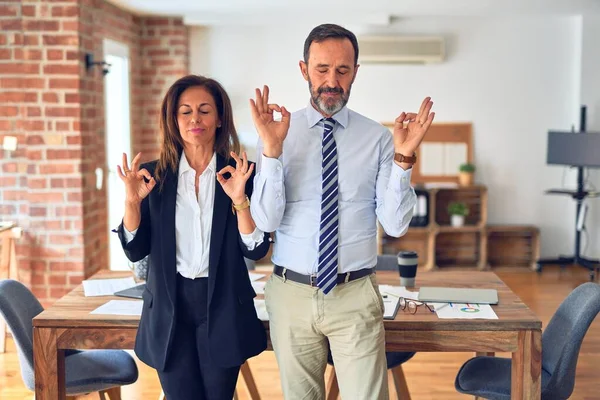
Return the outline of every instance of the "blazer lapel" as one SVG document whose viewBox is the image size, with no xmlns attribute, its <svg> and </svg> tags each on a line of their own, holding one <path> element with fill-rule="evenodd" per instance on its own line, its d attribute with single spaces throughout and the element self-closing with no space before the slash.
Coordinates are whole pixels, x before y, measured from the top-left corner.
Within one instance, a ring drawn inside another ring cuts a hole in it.
<svg viewBox="0 0 600 400">
<path fill-rule="evenodd" d="M 162 238 L 162 268 L 169 298 L 174 307 L 177 299 L 176 290 L 176 241 L 175 218 L 178 178 L 177 173 L 174 173 L 168 168 L 164 176 L 164 184 L 161 194 L 161 213 L 160 211 Z"/>
<path fill-rule="evenodd" d="M 229 198 L 225 193 L 217 180 L 215 183 L 215 190 L 213 214 L 209 256 L 209 286 L 208 301 L 210 305 L 215 286 L 222 245 L 225 229 L 229 215 L 228 212 L 231 208 Z M 217 164 L 216 171 L 218 172 L 227 165 L 225 158 L 217 153 Z"/>
</svg>

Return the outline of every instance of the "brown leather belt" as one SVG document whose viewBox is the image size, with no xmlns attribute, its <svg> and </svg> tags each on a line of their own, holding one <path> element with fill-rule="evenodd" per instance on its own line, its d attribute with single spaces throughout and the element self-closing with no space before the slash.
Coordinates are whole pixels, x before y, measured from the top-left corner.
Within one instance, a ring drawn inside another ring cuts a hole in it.
<svg viewBox="0 0 600 400">
<path fill-rule="evenodd" d="M 317 286 L 317 275 L 306 275 L 298 273 L 280 266 L 275 265 L 273 273 L 285 279 L 315 287 Z M 347 282 L 362 278 L 375 272 L 375 268 L 367 268 L 347 273 L 337 275 L 337 284 L 341 284 Z"/>
</svg>

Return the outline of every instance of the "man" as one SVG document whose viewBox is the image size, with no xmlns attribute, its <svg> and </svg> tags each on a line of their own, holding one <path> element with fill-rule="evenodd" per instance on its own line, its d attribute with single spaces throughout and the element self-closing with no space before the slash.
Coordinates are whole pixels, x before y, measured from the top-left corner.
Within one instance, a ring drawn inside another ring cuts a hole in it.
<svg viewBox="0 0 600 400">
<path fill-rule="evenodd" d="M 268 86 L 256 91 L 256 101 L 250 100 L 253 119 L 260 137 L 258 154 L 263 154 L 258 161 L 251 206 L 252 214 L 259 229 L 275 233 L 273 254 L 274 272 L 264 289 L 270 321 L 270 333 L 280 371 L 285 399 L 324 399 L 324 373 L 329 348 L 333 357 L 342 399 L 388 399 L 383 318 L 383 303 L 374 277 L 377 249 L 377 218 L 389 236 L 399 237 L 407 231 L 416 197 L 410 185 L 411 166 L 415 161 L 415 152 L 433 120 L 432 103 L 428 97 L 424 100 L 418 113 L 401 113 L 396 120 L 393 135 L 381 125 L 345 107 L 357 72 L 358 46 L 355 34 L 337 25 L 326 24 L 314 28 L 304 43 L 304 60 L 299 62 L 302 75 L 308 81 L 311 99 L 306 108 L 291 114 L 283 107 L 268 103 Z M 273 110 L 282 113 L 281 121 L 273 120 Z"/>
</svg>

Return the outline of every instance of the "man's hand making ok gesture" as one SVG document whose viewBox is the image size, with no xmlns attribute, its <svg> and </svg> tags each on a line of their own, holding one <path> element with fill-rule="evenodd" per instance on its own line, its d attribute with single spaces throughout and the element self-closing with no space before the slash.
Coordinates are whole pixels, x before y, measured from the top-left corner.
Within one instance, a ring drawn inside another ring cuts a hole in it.
<svg viewBox="0 0 600 400">
<path fill-rule="evenodd" d="M 256 93 L 256 100 L 250 99 L 250 105 L 253 121 L 263 144 L 263 154 L 267 157 L 274 158 L 278 158 L 281 154 L 283 150 L 283 142 L 287 134 L 289 127 L 291 114 L 285 107 L 268 103 L 269 89 L 265 84 L 262 94 L 259 88 L 255 89 Z M 273 120 L 273 111 L 281 112 L 282 117 L 280 121 Z"/>
</svg>

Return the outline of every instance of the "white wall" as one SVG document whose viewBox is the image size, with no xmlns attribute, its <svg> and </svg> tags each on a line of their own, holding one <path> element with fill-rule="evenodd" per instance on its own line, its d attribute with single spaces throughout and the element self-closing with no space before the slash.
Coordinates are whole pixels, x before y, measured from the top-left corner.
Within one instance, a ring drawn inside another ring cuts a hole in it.
<svg viewBox="0 0 600 400">
<path fill-rule="evenodd" d="M 568 197 L 543 195 L 544 190 L 568 184 L 572 178 L 566 169 L 545 165 L 547 129 L 570 129 L 572 124 L 578 125 L 578 109 L 580 102 L 580 69 L 581 17 L 530 17 L 496 18 L 422 18 L 404 19 L 392 26 L 378 31 L 414 34 L 444 34 L 448 40 L 449 57 L 445 63 L 430 66 L 400 65 L 361 65 L 348 107 L 379 121 L 392 121 L 402 110 L 416 110 L 425 96 L 432 95 L 437 121 L 472 121 L 474 128 L 475 160 L 478 170 L 475 179 L 489 187 L 489 223 L 535 224 L 542 229 L 542 256 L 571 253 L 573 244 L 574 204 Z M 271 89 L 271 100 L 294 110 L 305 106 L 309 100 L 307 85 L 301 76 L 298 67 L 304 40 L 312 26 L 244 27 L 227 26 L 191 29 L 191 72 L 213 76 L 224 84 L 232 98 L 238 127 L 245 145 L 254 146 L 256 139 L 248 107 L 248 99 L 253 96 L 253 89 L 267 83 Z M 349 27 L 357 33 L 367 32 L 366 28 Z"/>
<path fill-rule="evenodd" d="M 587 131 L 600 133 L 600 74 L 598 73 L 600 64 L 600 48 L 597 41 L 600 36 L 600 16 L 584 16 L 582 20 L 582 35 L 581 90 L 581 103 L 587 105 Z M 587 233 L 582 240 L 582 250 L 585 249 L 585 255 L 600 258 L 600 198 L 587 199 L 589 211 L 586 221 Z M 590 168 L 588 185 L 600 190 L 600 170 Z"/>
</svg>

